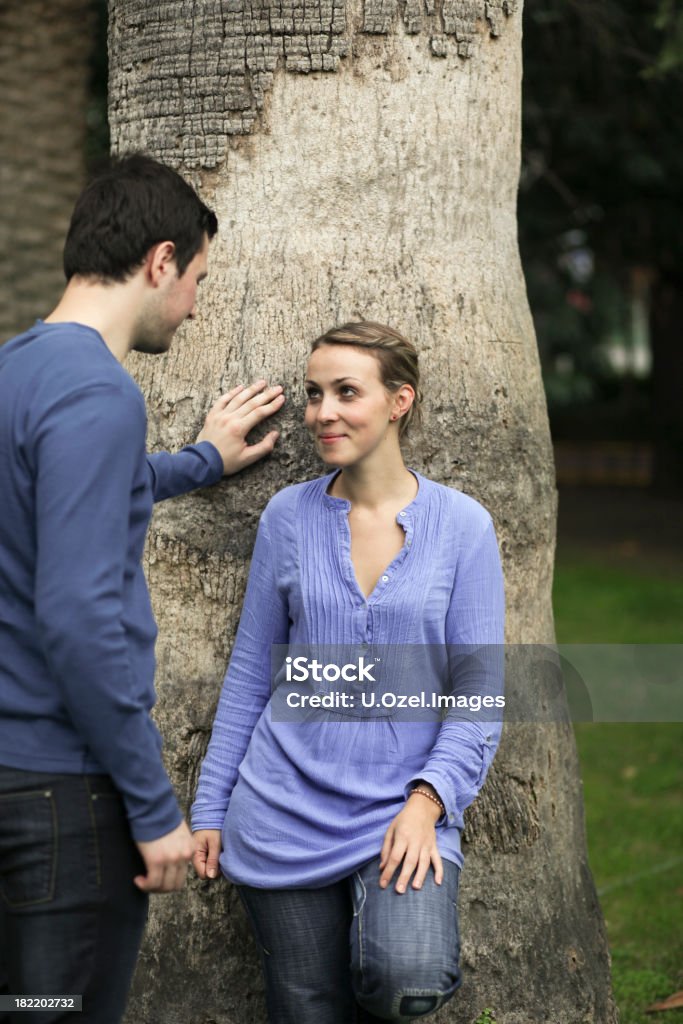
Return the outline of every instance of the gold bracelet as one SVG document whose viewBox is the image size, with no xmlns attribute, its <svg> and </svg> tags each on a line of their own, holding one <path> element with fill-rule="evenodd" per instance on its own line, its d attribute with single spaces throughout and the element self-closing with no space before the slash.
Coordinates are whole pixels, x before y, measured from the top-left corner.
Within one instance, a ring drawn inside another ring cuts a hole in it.
<svg viewBox="0 0 683 1024">
<path fill-rule="evenodd" d="M 445 815 L 446 811 L 445 806 L 439 798 L 426 790 L 418 787 L 416 787 L 411 790 L 410 795 L 417 793 L 426 797 L 438 805 L 441 811 L 441 813 Z"/>
</svg>

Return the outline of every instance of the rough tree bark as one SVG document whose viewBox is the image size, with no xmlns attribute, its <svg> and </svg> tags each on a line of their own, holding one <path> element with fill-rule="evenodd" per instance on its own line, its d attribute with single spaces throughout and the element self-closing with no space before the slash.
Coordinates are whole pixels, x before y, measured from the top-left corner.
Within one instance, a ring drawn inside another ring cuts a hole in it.
<svg viewBox="0 0 683 1024">
<path fill-rule="evenodd" d="M 0 219 L 0 343 L 32 324 L 36 317 L 48 314 L 65 285 L 60 259 L 73 204 L 85 178 L 85 143 L 88 76 L 88 63 L 93 45 L 93 21 L 91 0 L 0 0 L 0 184 L 2 212 Z"/>
<path fill-rule="evenodd" d="M 551 448 L 538 361 L 517 248 L 515 214 L 520 140 L 521 11 L 514 0 L 316 0 L 310 3 L 230 0 L 113 0 L 110 13 L 110 118 L 115 150 L 141 147 L 184 171 L 218 213 L 221 225 L 198 321 L 184 332 L 166 357 L 130 362 L 149 400 L 151 445 L 176 446 L 192 438 L 208 403 L 223 387 L 261 375 L 286 384 L 289 400 L 277 453 L 270 462 L 204 494 L 168 503 L 156 511 L 146 563 L 159 623 L 158 713 L 170 769 L 184 799 L 191 797 L 238 616 L 258 513 L 276 488 L 320 473 L 301 428 L 303 370 L 308 340 L 337 322 L 363 317 L 395 324 L 418 343 L 425 377 L 426 427 L 409 454 L 408 464 L 481 500 L 493 514 L 502 548 L 507 585 L 509 642 L 545 643 L 554 637 L 550 599 L 556 504 Z M 469 1023 L 490 1005 L 499 1024 L 615 1022 L 603 925 L 586 858 L 579 775 L 571 727 L 559 701 L 554 725 L 509 725 L 488 784 L 469 817 L 461 903 L 465 985 L 438 1020 Z M 130 1021 L 239 1024 L 264 1021 L 260 978 L 247 926 L 230 887 L 193 882 L 188 893 L 157 901 L 134 989 Z M 540 684 L 529 678 L 530 703 L 540 699 Z"/>
</svg>

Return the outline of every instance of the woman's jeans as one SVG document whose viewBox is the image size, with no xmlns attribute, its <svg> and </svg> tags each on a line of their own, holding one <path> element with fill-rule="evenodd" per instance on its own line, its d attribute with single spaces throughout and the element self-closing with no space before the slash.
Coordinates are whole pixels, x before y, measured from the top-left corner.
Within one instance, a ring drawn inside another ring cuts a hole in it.
<svg viewBox="0 0 683 1024">
<path fill-rule="evenodd" d="M 372 1024 L 377 1021 L 405 1022 L 434 1012 L 451 997 L 460 984 L 457 903 L 459 867 L 444 859 L 444 880 L 438 887 L 431 868 L 421 889 L 398 894 L 394 889 L 398 871 L 388 889 L 379 889 L 379 857 L 366 864 L 347 879 L 325 887 L 313 889 L 260 889 L 244 886 L 237 887 L 249 915 L 260 951 L 266 982 L 266 997 L 270 1024 Z"/>
<path fill-rule="evenodd" d="M 34 1024 L 70 1023 L 117 1024 L 121 1020 L 147 915 L 147 896 L 132 883 L 134 875 L 145 873 L 144 863 L 131 837 L 122 799 L 108 775 L 53 775 L 0 767 L 0 995 L 82 995 L 82 1013 L 57 1010 L 6 1015 L 0 1010 L 0 1022 L 27 1020 Z"/>
</svg>

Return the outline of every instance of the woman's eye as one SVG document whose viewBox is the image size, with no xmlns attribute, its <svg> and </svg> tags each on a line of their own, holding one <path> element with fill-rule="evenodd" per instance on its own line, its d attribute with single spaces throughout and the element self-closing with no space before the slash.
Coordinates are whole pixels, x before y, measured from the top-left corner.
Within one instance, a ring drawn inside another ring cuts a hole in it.
<svg viewBox="0 0 683 1024">
<path fill-rule="evenodd" d="M 346 387 L 341 388 L 341 393 L 343 397 L 352 397 L 356 395 L 356 391 L 353 387 L 349 386 L 344 386 Z"/>
<path fill-rule="evenodd" d="M 320 392 L 316 389 L 306 389 L 306 395 L 308 402 L 313 401 L 319 398 Z"/>
</svg>

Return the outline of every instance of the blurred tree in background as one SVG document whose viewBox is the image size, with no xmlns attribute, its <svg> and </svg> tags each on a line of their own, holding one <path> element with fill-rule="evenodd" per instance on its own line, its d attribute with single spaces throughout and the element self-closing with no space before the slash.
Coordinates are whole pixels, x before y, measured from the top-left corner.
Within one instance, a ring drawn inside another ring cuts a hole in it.
<svg viewBox="0 0 683 1024">
<path fill-rule="evenodd" d="M 86 158 L 88 171 L 94 175 L 107 161 L 110 151 L 110 137 L 107 108 L 108 100 L 108 0 L 83 0 L 84 6 L 89 9 L 93 27 L 94 45 L 91 53 L 89 99 L 87 110 L 87 123 Z"/>
<path fill-rule="evenodd" d="M 1 0 L 0 5 L 0 175 L 1 214 L 0 219 L 0 343 L 49 312 L 63 289 L 64 277 L 61 267 L 62 248 L 73 204 L 84 182 L 87 147 L 90 67 L 96 44 L 91 0 Z"/>
<path fill-rule="evenodd" d="M 528 3 L 525 15 L 523 128 L 523 169 L 519 196 L 520 244 L 536 323 L 554 435 L 654 441 L 656 482 L 667 489 L 680 486 L 683 479 L 683 349 L 679 340 L 683 318 L 683 117 L 683 14 L 674 0 L 548 0 L 540 7 Z"/>
</svg>

